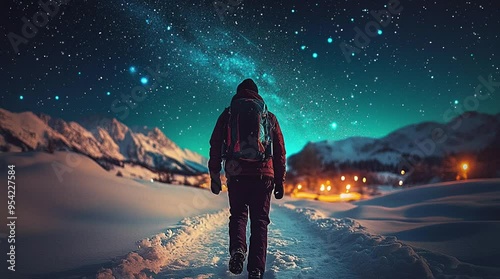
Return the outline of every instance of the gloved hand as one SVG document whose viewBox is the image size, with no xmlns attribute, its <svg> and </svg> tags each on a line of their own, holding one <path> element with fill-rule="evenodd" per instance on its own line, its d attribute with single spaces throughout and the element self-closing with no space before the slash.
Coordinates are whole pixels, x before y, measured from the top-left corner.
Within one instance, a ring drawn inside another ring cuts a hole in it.
<svg viewBox="0 0 500 279">
<path fill-rule="evenodd" d="M 217 195 L 221 192 L 222 188 L 222 183 L 220 178 L 220 174 L 211 173 L 210 175 L 211 179 L 211 192 Z"/>
<path fill-rule="evenodd" d="M 284 198 L 283 197 L 284 193 L 284 189 L 283 182 L 280 182 L 276 183 L 275 181 L 274 194 L 275 198 L 278 199 Z"/>
</svg>

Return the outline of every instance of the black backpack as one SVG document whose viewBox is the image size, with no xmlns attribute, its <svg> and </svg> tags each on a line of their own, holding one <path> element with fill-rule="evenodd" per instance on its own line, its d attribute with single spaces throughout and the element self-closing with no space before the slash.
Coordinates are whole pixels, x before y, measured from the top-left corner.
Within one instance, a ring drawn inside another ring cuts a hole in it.
<svg viewBox="0 0 500 279">
<path fill-rule="evenodd" d="M 228 121 L 225 126 L 224 141 L 223 140 L 222 157 L 225 159 L 235 159 L 249 161 L 266 161 L 273 156 L 271 132 L 273 128 L 266 105 L 262 100 L 247 98 L 241 98 L 232 101 L 230 107 L 226 108 L 227 113 L 229 114 Z"/>
</svg>

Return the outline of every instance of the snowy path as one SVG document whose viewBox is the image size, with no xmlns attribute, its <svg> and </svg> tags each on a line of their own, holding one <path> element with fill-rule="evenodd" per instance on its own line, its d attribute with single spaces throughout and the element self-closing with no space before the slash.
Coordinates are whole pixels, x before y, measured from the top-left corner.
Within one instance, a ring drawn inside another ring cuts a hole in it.
<svg viewBox="0 0 500 279">
<path fill-rule="evenodd" d="M 320 239 L 308 226 L 301 225 L 290 210 L 279 206 L 273 206 L 271 213 L 272 222 L 270 225 L 266 278 L 349 278 L 348 273 L 342 266 L 331 257 L 325 249 L 324 240 Z M 227 269 L 228 251 L 227 253 L 228 241 L 227 223 L 228 213 L 218 215 L 218 226 L 211 228 L 185 243 L 183 253 L 178 255 L 178 260 L 166 266 L 155 278 L 246 278 L 246 271 L 241 275 L 232 275 Z"/>
</svg>

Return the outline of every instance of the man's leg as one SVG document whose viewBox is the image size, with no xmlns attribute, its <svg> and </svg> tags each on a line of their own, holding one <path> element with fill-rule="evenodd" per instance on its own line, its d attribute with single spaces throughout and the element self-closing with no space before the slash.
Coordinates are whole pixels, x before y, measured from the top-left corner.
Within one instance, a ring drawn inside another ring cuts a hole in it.
<svg viewBox="0 0 500 279">
<path fill-rule="evenodd" d="M 237 249 L 242 249 L 245 254 L 247 252 L 246 235 L 246 228 L 248 220 L 248 212 L 246 187 L 243 187 L 244 181 L 238 178 L 231 178 L 228 184 L 228 192 L 230 208 L 229 233 L 230 240 L 229 251 L 231 253 Z"/>
<path fill-rule="evenodd" d="M 267 240 L 268 226 L 270 222 L 269 216 L 271 195 L 273 187 L 272 179 L 264 177 L 262 180 L 260 177 L 252 181 L 254 184 L 252 193 L 249 194 L 250 197 L 249 202 L 251 225 L 251 229 L 250 246 L 247 269 L 250 272 L 256 269 L 260 269 L 262 275 L 265 270 L 267 247 Z"/>
</svg>

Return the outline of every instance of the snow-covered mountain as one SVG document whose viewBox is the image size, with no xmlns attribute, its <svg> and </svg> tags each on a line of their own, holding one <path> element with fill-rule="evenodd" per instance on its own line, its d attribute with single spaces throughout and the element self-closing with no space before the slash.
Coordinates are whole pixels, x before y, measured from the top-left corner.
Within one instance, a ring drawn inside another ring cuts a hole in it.
<svg viewBox="0 0 500 279">
<path fill-rule="evenodd" d="M 81 124 L 74 122 L 67 122 L 61 119 L 53 118 L 44 114 L 37 115 L 31 112 L 13 113 L 0 108 L 0 150 L 15 152 L 38 150 L 42 151 L 71 150 L 88 156 L 105 166 L 130 164 L 139 165 L 154 172 L 159 171 L 165 171 L 182 174 L 196 174 L 207 172 L 207 159 L 192 151 L 181 148 L 168 138 L 157 128 L 140 127 L 132 129 L 115 119 L 95 119 Z"/>
<path fill-rule="evenodd" d="M 304 160 L 310 160 L 313 155 L 321 166 L 337 167 L 341 165 L 350 166 L 355 165 L 359 166 L 367 163 L 388 167 L 408 164 L 408 162 L 424 162 L 428 160 L 441 160 L 451 155 L 468 153 L 473 154 L 485 153 L 487 149 L 489 156 L 500 155 L 500 114 L 492 115 L 475 112 L 467 112 L 447 123 L 427 122 L 405 126 L 393 132 L 382 138 L 353 137 L 337 141 L 324 141 L 313 143 L 308 143 L 301 152 L 291 156 L 289 162 L 292 168 L 300 164 L 304 165 Z"/>
</svg>

